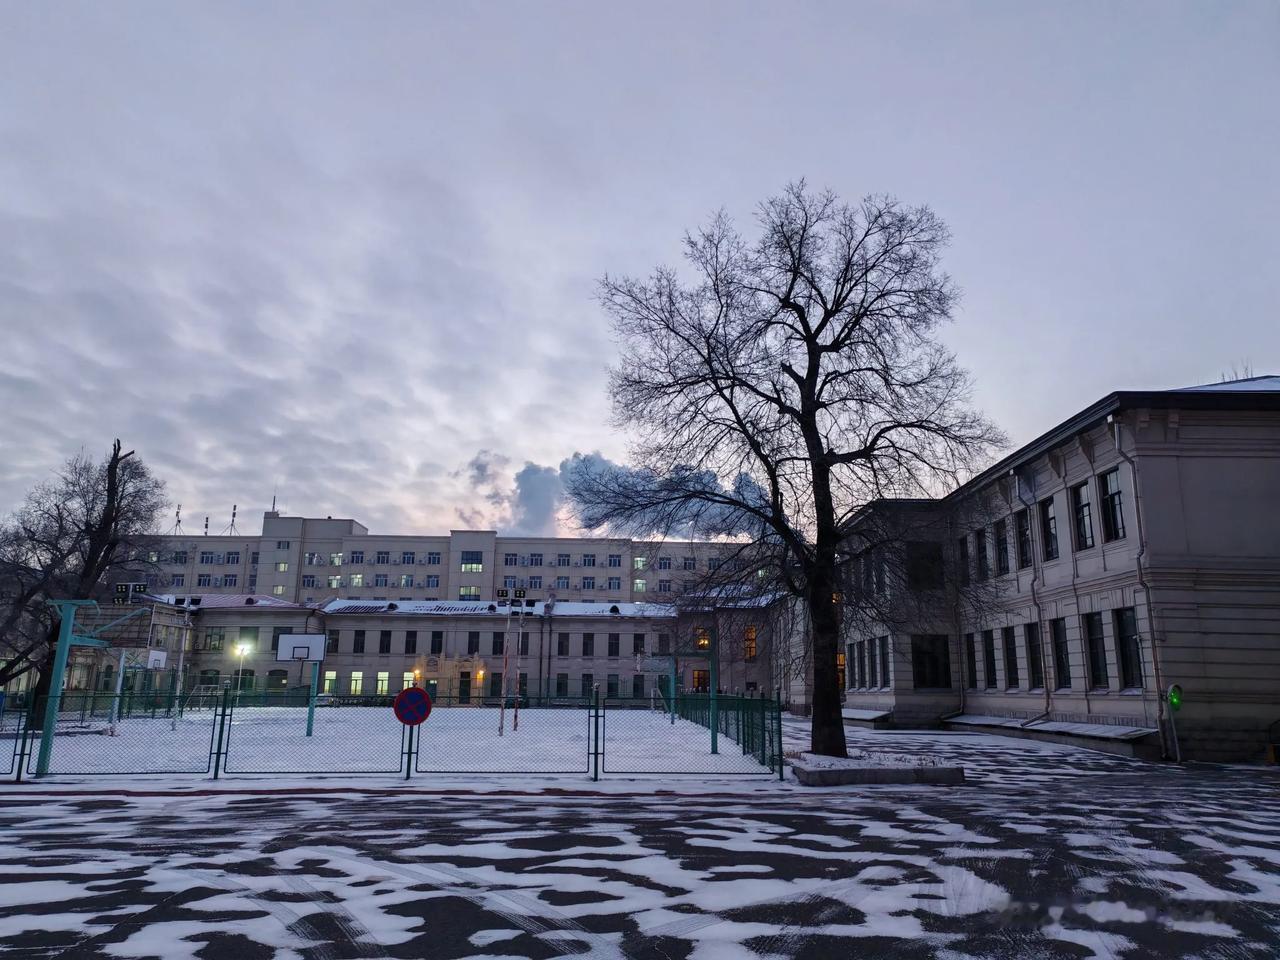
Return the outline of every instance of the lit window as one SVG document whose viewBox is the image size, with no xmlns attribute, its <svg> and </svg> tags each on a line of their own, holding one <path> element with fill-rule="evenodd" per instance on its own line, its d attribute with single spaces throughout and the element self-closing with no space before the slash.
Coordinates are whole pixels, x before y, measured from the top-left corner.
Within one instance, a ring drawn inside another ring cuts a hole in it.
<svg viewBox="0 0 1280 960">
<path fill-rule="evenodd" d="M 699 627 L 694 630 L 695 647 L 700 650 L 707 650 L 710 646 L 710 638 L 708 629 L 703 627 Z"/>
<path fill-rule="evenodd" d="M 353 587 L 363 587 L 365 584 L 364 577 L 366 576 L 362 573 L 354 573 L 350 575 L 350 585 Z"/>
<path fill-rule="evenodd" d="M 337 575 L 332 575 L 327 578 L 327 584 L 330 589 L 336 589 L 342 587 L 342 577 Z"/>
<path fill-rule="evenodd" d="M 462 572 L 471 573 L 483 573 L 483 555 L 481 551 L 462 551 L 460 560 Z"/>
<path fill-rule="evenodd" d="M 379 695 L 385 695 L 389 693 L 389 672 L 377 672 L 376 681 L 375 693 Z"/>
<path fill-rule="evenodd" d="M 646 570 L 647 558 L 639 556 L 633 558 L 633 570 Z"/>
<path fill-rule="evenodd" d="M 288 562 L 282 561 L 277 563 L 275 567 L 277 572 L 288 572 L 289 568 Z"/>
<path fill-rule="evenodd" d="M 337 671 L 325 671 L 323 678 L 323 683 L 322 692 L 328 694 L 333 694 L 337 692 Z"/>
<path fill-rule="evenodd" d="M 459 589 L 459 599 L 464 601 L 480 599 L 480 586 L 461 586 Z"/>
<path fill-rule="evenodd" d="M 337 566 L 341 566 L 343 563 L 343 553 L 339 552 L 334 553 L 330 553 L 329 558 L 330 565 Z"/>
<path fill-rule="evenodd" d="M 639 593 L 646 591 L 646 583 L 645 579 L 639 578 L 635 578 L 633 581 L 633 591 Z"/>
<path fill-rule="evenodd" d="M 745 628 L 744 635 L 744 657 L 747 659 L 754 659 L 757 655 L 757 626 L 750 625 Z"/>
<path fill-rule="evenodd" d="M 363 688 L 363 675 L 362 671 L 354 671 L 350 676 L 350 682 L 349 691 L 351 695 L 361 695 Z"/>
</svg>

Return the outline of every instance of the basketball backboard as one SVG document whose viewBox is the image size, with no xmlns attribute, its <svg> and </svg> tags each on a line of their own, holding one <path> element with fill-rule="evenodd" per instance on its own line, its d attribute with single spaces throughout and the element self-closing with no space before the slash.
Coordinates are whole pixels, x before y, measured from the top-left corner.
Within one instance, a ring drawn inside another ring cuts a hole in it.
<svg viewBox="0 0 1280 960">
<path fill-rule="evenodd" d="M 275 659 L 280 662 L 294 662 L 301 661 L 316 662 L 323 661 L 326 647 L 326 638 L 324 634 L 285 634 L 280 636 Z"/>
</svg>

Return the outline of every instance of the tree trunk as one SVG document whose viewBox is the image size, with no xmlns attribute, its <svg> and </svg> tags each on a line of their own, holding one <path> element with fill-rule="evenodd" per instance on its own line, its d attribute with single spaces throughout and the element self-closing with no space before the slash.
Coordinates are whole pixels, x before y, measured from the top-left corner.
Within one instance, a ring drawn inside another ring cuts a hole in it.
<svg viewBox="0 0 1280 960">
<path fill-rule="evenodd" d="M 816 569 L 809 576 L 808 603 L 812 638 L 813 706 L 811 721 L 811 751 L 816 754 L 838 757 L 847 757 L 838 675 L 837 656 L 840 644 L 840 619 L 835 597 L 835 578 L 827 571 Z"/>
</svg>

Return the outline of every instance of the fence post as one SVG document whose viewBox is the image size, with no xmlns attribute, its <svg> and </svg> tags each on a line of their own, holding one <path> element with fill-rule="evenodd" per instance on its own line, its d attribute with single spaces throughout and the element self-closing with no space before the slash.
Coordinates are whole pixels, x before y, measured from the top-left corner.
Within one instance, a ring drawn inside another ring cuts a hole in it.
<svg viewBox="0 0 1280 960">
<path fill-rule="evenodd" d="M 593 689 L 593 718 L 594 726 L 593 749 L 593 773 L 592 777 L 593 783 L 599 779 L 601 754 L 602 754 L 601 736 L 602 728 L 602 706 L 598 686 Z"/>
<path fill-rule="evenodd" d="M 768 761 L 767 754 L 767 748 L 768 738 L 766 728 L 767 716 L 766 701 L 763 695 L 759 698 L 759 709 L 760 721 L 759 730 L 760 752 L 761 765 L 767 765 Z"/>
<path fill-rule="evenodd" d="M 782 735 L 781 712 L 781 696 L 779 691 L 774 702 L 775 725 L 779 781 L 784 781 L 784 755 Z"/>
<path fill-rule="evenodd" d="M 22 779 L 23 769 L 27 761 L 27 755 L 29 750 L 30 716 L 25 709 L 18 713 L 17 726 L 15 730 L 16 748 L 18 752 L 17 759 L 16 782 L 20 783 Z"/>
<path fill-rule="evenodd" d="M 223 686 L 215 748 L 213 771 L 213 779 L 218 779 L 221 766 L 226 722 L 230 701 L 230 684 L 228 680 Z"/>
</svg>

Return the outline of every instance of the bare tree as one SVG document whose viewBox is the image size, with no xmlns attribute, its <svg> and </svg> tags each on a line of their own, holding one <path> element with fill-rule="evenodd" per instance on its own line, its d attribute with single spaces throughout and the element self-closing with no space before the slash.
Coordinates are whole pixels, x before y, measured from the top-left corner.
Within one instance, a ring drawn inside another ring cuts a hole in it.
<svg viewBox="0 0 1280 960">
<path fill-rule="evenodd" d="M 931 210 L 876 196 L 850 205 L 797 183 L 759 207 L 759 238 L 747 241 L 723 213 L 684 241 L 685 255 L 693 275 L 686 281 L 673 268 L 658 269 L 648 280 L 605 278 L 600 294 L 620 343 L 622 357 L 610 380 L 615 424 L 631 432 L 633 470 L 604 470 L 585 460 L 570 475 L 567 489 L 582 525 L 632 532 L 679 529 L 682 536 L 725 537 L 750 544 L 754 565 L 764 567 L 807 609 L 813 690 L 812 751 L 829 756 L 846 754 L 836 663 L 840 637 L 842 544 L 844 527 L 864 505 L 878 498 L 932 495 L 964 478 L 1004 438 L 969 402 L 969 378 L 934 335 L 955 309 L 957 291 L 938 263 L 948 232 Z"/>
<path fill-rule="evenodd" d="M 122 569 L 137 573 L 149 566 L 146 551 L 158 517 L 164 507 L 163 484 L 132 451 L 123 453 L 118 439 L 106 460 L 99 464 L 83 453 L 71 459 L 53 479 L 34 488 L 16 513 L 0 527 L 0 687 L 34 670 L 39 670 L 38 695 L 47 687 L 59 623 L 47 600 L 71 598 L 104 599 L 108 585 Z"/>
</svg>

